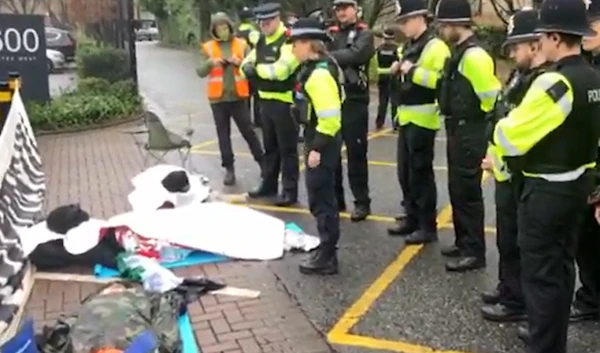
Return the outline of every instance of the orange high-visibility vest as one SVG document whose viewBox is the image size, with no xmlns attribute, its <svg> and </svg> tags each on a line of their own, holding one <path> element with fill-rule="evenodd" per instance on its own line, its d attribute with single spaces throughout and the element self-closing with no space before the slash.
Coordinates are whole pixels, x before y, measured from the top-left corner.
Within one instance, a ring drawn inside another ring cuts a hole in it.
<svg viewBox="0 0 600 353">
<path fill-rule="evenodd" d="M 218 99 L 222 97 L 224 89 L 223 85 L 224 67 L 214 67 L 209 74 L 208 79 L 208 96 L 209 100 Z M 241 75 L 238 67 L 232 67 L 234 72 L 236 91 L 239 98 L 248 98 L 250 94 L 248 81 Z M 212 40 L 205 43 L 202 47 L 207 56 L 212 59 L 222 59 L 222 53 L 218 41 Z M 244 58 L 244 52 L 247 45 L 244 40 L 237 38 L 233 38 L 231 45 L 231 50 L 232 56 L 242 59 Z"/>
</svg>

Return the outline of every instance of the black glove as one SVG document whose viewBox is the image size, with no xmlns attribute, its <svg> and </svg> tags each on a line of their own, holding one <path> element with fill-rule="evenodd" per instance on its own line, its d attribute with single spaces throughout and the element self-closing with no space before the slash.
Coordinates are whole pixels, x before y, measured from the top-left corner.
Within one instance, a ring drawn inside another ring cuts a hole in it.
<svg viewBox="0 0 600 353">
<path fill-rule="evenodd" d="M 256 69 L 253 65 L 249 64 L 247 64 L 242 67 L 242 70 L 247 79 L 251 79 L 256 77 L 257 76 Z"/>
</svg>

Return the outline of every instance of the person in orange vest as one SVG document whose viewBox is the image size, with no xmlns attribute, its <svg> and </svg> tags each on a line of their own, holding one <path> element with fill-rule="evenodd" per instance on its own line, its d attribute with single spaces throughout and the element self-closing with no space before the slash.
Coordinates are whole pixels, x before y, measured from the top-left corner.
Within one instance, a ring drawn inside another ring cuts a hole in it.
<svg viewBox="0 0 600 353">
<path fill-rule="evenodd" d="M 212 15 L 210 31 L 213 38 L 201 45 L 200 63 L 196 73 L 203 78 L 207 78 L 207 94 L 213 114 L 217 133 L 222 165 L 226 171 L 223 183 L 227 186 L 235 185 L 236 181 L 234 166 L 234 157 L 231 140 L 231 119 L 232 117 L 242 136 L 246 140 L 252 155 L 257 163 L 261 166 L 264 153 L 260 142 L 252 127 L 248 102 L 250 96 L 249 83 L 240 73 L 239 67 L 243 59 L 249 50 L 248 45 L 245 40 L 234 36 L 234 24 L 225 13 L 220 12 Z"/>
</svg>

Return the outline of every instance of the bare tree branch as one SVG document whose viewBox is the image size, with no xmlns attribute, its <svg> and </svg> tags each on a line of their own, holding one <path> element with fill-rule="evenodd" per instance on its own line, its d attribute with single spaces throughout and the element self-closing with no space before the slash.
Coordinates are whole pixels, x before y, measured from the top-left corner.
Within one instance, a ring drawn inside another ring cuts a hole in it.
<svg viewBox="0 0 600 353">
<path fill-rule="evenodd" d="M 20 12 L 15 2 L 15 0 L 0 0 L 0 8 L 4 7 L 8 9 L 10 11 L 9 12 L 17 14 L 20 13 Z"/>
</svg>

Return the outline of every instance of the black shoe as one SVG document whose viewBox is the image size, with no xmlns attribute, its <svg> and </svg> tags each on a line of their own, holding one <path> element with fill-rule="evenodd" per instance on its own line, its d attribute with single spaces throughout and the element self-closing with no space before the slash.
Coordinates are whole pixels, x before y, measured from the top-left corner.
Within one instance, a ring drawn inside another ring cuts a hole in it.
<svg viewBox="0 0 600 353">
<path fill-rule="evenodd" d="M 517 330 L 517 337 L 527 345 L 530 340 L 530 333 L 528 327 L 524 326 L 520 326 Z"/>
<path fill-rule="evenodd" d="M 451 245 L 453 246 L 444 247 L 441 251 L 441 254 L 446 257 L 453 257 L 453 258 L 462 256 L 461 255 L 461 249 L 455 245 Z"/>
<path fill-rule="evenodd" d="M 331 251 L 326 250 L 318 248 L 311 252 L 308 256 L 299 267 L 299 271 L 304 274 L 309 275 L 330 275 L 337 274 L 339 270 L 338 267 L 338 262 L 336 252 L 335 250 Z"/>
<path fill-rule="evenodd" d="M 519 310 L 508 307 L 502 304 L 497 304 L 495 305 L 486 305 L 481 307 L 481 311 L 483 318 L 489 321 L 500 322 L 516 322 L 526 320 L 527 318 L 525 311 L 523 309 Z"/>
<path fill-rule="evenodd" d="M 452 272 L 464 272 L 484 268 L 486 267 L 486 260 L 475 257 L 463 257 L 463 258 L 455 260 L 448 261 L 445 266 L 447 271 Z"/>
<path fill-rule="evenodd" d="M 498 289 L 494 289 L 494 290 L 481 293 L 481 298 L 484 304 L 493 305 L 497 304 L 500 300 L 501 294 L 499 290 Z"/>
<path fill-rule="evenodd" d="M 368 206 L 356 205 L 354 210 L 353 211 L 350 216 L 351 221 L 354 222 L 359 222 L 365 220 L 371 213 L 370 207 Z"/>
<path fill-rule="evenodd" d="M 261 185 L 255 189 L 248 192 L 248 196 L 251 198 L 258 198 L 269 197 L 277 195 L 277 191 L 278 190 L 269 188 L 263 183 L 261 183 Z"/>
<path fill-rule="evenodd" d="M 226 186 L 232 186 L 236 184 L 236 177 L 235 173 L 234 168 L 230 167 L 231 168 L 226 168 L 226 173 L 223 180 L 223 184 Z"/>
<path fill-rule="evenodd" d="M 388 235 L 393 236 L 404 236 L 409 235 L 418 230 L 417 225 L 413 222 L 408 221 L 406 217 L 399 219 L 396 224 L 388 229 Z"/>
<path fill-rule="evenodd" d="M 405 244 L 409 245 L 428 244 L 426 243 L 437 242 L 438 238 L 437 232 L 433 231 L 428 231 L 418 230 L 405 237 Z"/>
<path fill-rule="evenodd" d="M 294 195 L 290 193 L 282 193 L 282 194 L 278 196 L 277 200 L 275 202 L 276 206 L 283 207 L 288 207 L 296 204 L 297 202 L 297 196 Z"/>
<path fill-rule="evenodd" d="M 599 309 L 584 308 L 586 309 L 576 307 L 574 304 L 571 308 L 569 321 L 572 323 L 586 321 L 595 321 L 599 319 Z"/>
</svg>

